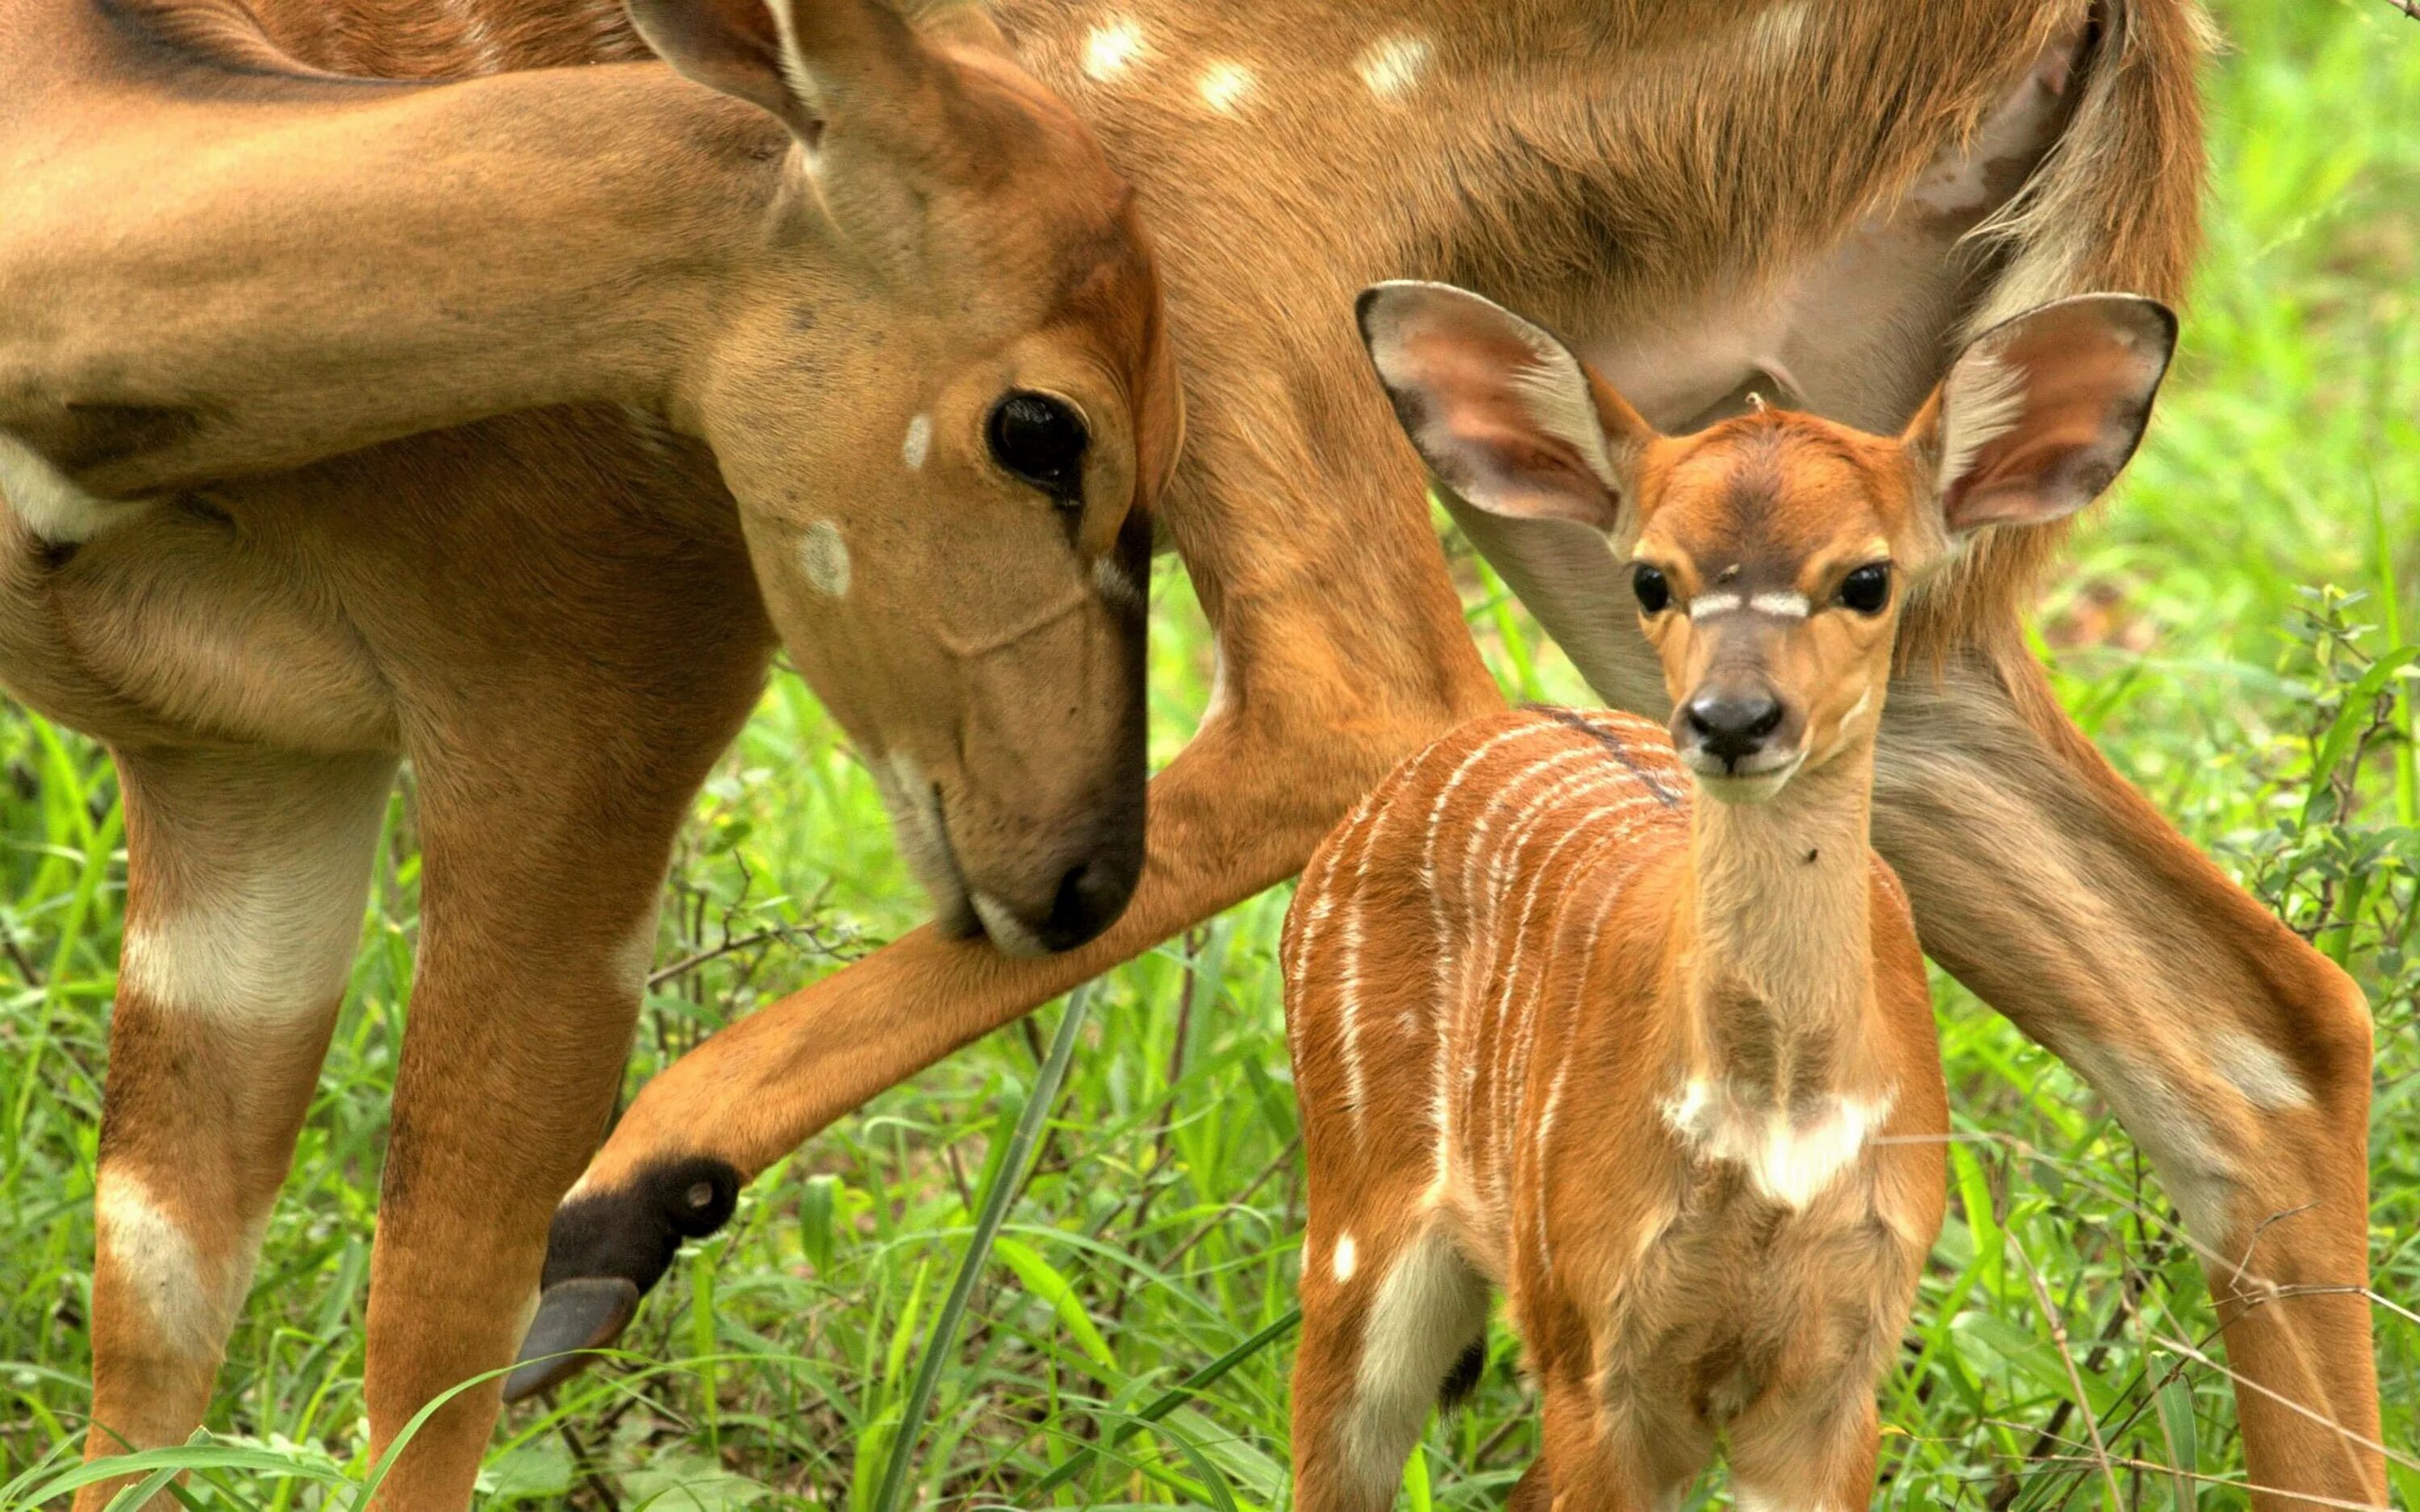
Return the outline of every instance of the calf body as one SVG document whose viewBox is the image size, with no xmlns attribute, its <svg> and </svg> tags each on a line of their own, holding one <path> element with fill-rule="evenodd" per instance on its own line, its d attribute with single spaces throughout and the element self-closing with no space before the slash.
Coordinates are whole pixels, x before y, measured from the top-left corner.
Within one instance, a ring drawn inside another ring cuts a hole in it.
<svg viewBox="0 0 2420 1512">
<path fill-rule="evenodd" d="M 1877 726 L 1908 595 L 1987 528 L 2060 518 L 2089 501 L 2131 455 L 2167 362 L 2174 321 L 2149 301 L 2096 296 L 2044 306 L 1978 337 L 1901 436 L 1888 439 L 1764 405 L 1685 437 L 1664 436 L 1556 336 L 1475 295 L 1439 284 L 1391 283 L 1364 293 L 1360 327 L 1399 420 L 1464 517 L 1560 522 L 1561 571 L 1625 563 L 1639 627 L 1655 650 L 1674 709 L 1669 733 L 1632 716 L 1532 709 L 1469 723 L 1395 770 L 1316 852 L 1289 917 L 1283 964 L 1311 1184 L 1293 1432 L 1303 1508 L 1384 1507 L 1433 1398 L 1484 1329 L 1488 1282 L 1505 1288 L 1545 1399 L 1544 1451 L 1517 1502 L 1574 1508 L 1668 1508 L 1726 1435 L 1743 1508 L 1838 1509 L 1866 1504 L 1876 1462 L 1875 1385 L 1890 1360 L 1943 1211 L 1946 1102 L 1921 956 L 1899 882 L 1869 846 Z"/>
<path fill-rule="evenodd" d="M 1488 1283 L 1503 1288 L 1546 1400 L 1545 1483 L 1571 1506 L 1660 1507 L 1727 1431 L 1744 1505 L 1863 1505 L 1874 1461 L 1873 1385 L 1889 1362 L 1942 1213 L 1944 1094 L 1921 958 L 1897 882 L 1864 841 L 1866 774 L 1827 766 L 1767 805 L 1699 804 L 1662 729 L 1627 715 L 1531 709 L 1468 723 L 1397 769 L 1323 846 L 1306 872 L 1285 939 L 1288 1010 L 1311 1179 L 1294 1438 L 1304 1508 L 1384 1506 L 1455 1353 L 1480 1341 Z"/>
</svg>

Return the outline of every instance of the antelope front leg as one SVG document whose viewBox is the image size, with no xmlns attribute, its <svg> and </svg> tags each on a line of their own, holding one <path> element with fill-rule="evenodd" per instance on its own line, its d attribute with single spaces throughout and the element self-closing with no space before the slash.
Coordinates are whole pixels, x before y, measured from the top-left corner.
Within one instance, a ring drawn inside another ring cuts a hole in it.
<svg viewBox="0 0 2420 1512">
<path fill-rule="evenodd" d="M 2307 1288 L 2359 1288 L 2366 1284 L 2366 1147 L 2372 1026 L 2355 984 L 2230 882 L 2114 772 L 2062 716 L 2031 657 L 2009 651 L 1993 666 L 1979 653 L 1933 682 L 1919 672 L 1895 684 L 1886 714 L 1877 790 L 1875 841 L 1908 885 L 1927 952 L 2078 1070 L 2105 1098 L 2153 1162 L 2199 1246 L 2221 1310 L 2253 1483 L 2355 1503 L 2384 1502 L 2380 1425 L 2367 1304 L 2358 1293 L 2298 1294 Z M 2301 1496 L 2255 1495 L 2260 1508 L 2309 1505 Z"/>
<path fill-rule="evenodd" d="M 333 759 L 225 748 L 119 750 L 116 755 L 128 822 L 129 893 L 124 952 L 115 1010 L 97 1180 L 98 1242 L 93 1284 L 94 1407 L 88 1458 L 179 1443 L 203 1420 L 228 1333 L 246 1293 L 265 1222 L 287 1170 L 360 938 L 372 853 L 396 763 L 383 754 Z M 102 1507 L 124 1482 L 85 1487 L 75 1501 L 80 1512 Z"/>
<path fill-rule="evenodd" d="M 435 764 L 423 764 L 424 878 L 421 941 L 383 1176 L 370 1292 L 366 1394 L 374 1453 L 383 1453 L 416 1412 L 451 1386 L 509 1363 L 535 1300 L 548 1218 L 606 1124 L 629 1048 L 673 836 L 690 790 L 675 770 L 635 808 L 597 814 L 578 807 L 603 785 L 571 764 L 521 776 L 481 771 L 472 782 Z M 377 1496 L 381 1512 L 452 1512 L 465 1505 L 499 1405 L 500 1383 L 492 1380 L 456 1397 L 418 1430 Z"/>
<path fill-rule="evenodd" d="M 526 1355 L 609 1337 L 621 1324 L 610 1289 L 563 1287 L 565 1281 L 621 1277 L 643 1289 L 657 1281 L 681 1233 L 701 1233 L 683 1203 L 703 1173 L 718 1182 L 741 1183 L 850 1109 L 1052 996 L 1295 872 L 1336 819 L 1395 761 L 1495 695 L 1485 683 L 1465 683 L 1461 703 L 1404 704 L 1384 719 L 1276 717 L 1233 709 L 1211 720 L 1150 788 L 1146 871 L 1123 918 L 1095 942 L 1068 955 L 1019 960 L 922 928 L 851 966 L 721 1031 L 648 1084 L 625 1115 L 554 1224 L 546 1271 L 547 1297 Z M 535 1391 L 577 1368 L 571 1361 L 515 1376 L 514 1394 Z"/>
</svg>

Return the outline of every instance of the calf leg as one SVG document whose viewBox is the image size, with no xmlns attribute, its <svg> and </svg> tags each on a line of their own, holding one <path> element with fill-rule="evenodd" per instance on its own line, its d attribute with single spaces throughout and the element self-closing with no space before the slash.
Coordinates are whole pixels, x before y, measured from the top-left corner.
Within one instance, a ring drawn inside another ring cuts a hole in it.
<svg viewBox="0 0 2420 1512">
<path fill-rule="evenodd" d="M 1301 1277 L 1303 1328 L 1293 1380 L 1293 1442 L 1297 1505 L 1305 1512 L 1382 1512 L 1393 1504 L 1405 1462 L 1456 1359 L 1484 1340 L 1487 1313 L 1486 1284 L 1457 1251 L 1435 1216 L 1419 1212 L 1420 1185 L 1405 1181 L 1386 1184 L 1383 1201 L 1357 1193 L 1354 1200 L 1324 1202 L 1314 1187 Z"/>
<path fill-rule="evenodd" d="M 287 1170 L 360 939 L 372 855 L 396 763 L 387 755 L 325 757 L 227 748 L 122 749 L 116 755 L 127 818 L 130 888 L 97 1174 L 97 1249 L 93 1283 L 94 1407 L 88 1458 L 179 1443 L 203 1420 L 229 1330 L 245 1296 L 267 1217 Z M 124 1482 L 87 1486 L 75 1500 L 80 1512 L 103 1506 Z"/>
<path fill-rule="evenodd" d="M 2356 1503 L 2384 1500 L 2377 1396 L 2366 1302 L 2366 1143 L 2372 1026 L 2362 995 L 2344 974 L 2232 884 L 2112 770 L 2058 710 L 2033 659 L 2013 648 L 1994 658 L 1978 653 L 1940 676 L 1902 678 L 1890 694 L 1877 780 L 1875 840 L 1908 886 L 1926 951 L 2072 1066 L 2102 1094 L 2152 1161 L 2203 1254 L 2226 1330 L 2252 1482 Z M 2310 1504 L 2297 1496 L 2261 1495 L 2261 1508 Z"/>
</svg>

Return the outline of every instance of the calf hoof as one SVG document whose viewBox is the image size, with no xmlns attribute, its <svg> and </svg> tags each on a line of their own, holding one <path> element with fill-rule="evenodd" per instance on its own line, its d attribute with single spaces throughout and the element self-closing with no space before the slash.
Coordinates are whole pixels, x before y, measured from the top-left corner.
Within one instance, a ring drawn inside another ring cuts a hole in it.
<svg viewBox="0 0 2420 1512">
<path fill-rule="evenodd" d="M 504 1399 L 513 1402 L 551 1387 L 582 1368 L 593 1351 L 615 1340 L 634 1316 L 640 1299 L 662 1275 L 684 1240 L 708 1236 L 726 1223 L 735 1209 L 740 1176 L 728 1163 L 708 1157 L 689 1157 L 649 1165 L 617 1188 L 582 1192 L 563 1204 L 552 1220 L 538 1306 L 504 1389 Z"/>
</svg>

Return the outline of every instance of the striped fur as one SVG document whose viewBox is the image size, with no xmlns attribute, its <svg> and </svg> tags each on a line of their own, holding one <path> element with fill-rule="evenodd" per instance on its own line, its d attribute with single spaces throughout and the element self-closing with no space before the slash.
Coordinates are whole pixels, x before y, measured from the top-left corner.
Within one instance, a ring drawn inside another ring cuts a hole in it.
<svg viewBox="0 0 2420 1512">
<path fill-rule="evenodd" d="M 1559 1477 L 1612 1496 L 1577 1504 L 1657 1505 L 1728 1427 L 1742 1488 L 1820 1482 L 1838 1507 L 1861 1504 L 1871 1463 L 1871 1386 L 1888 1362 L 1941 1211 L 1944 1102 L 1922 967 L 1901 894 L 1878 858 L 1847 865 L 1870 929 L 1862 1025 L 1832 1042 L 1840 1091 L 1797 1083 L 1776 1108 L 1743 1117 L 1755 1071 L 1708 1057 L 1689 987 L 1716 947 L 1692 932 L 1692 844 L 1705 844 L 1688 775 L 1660 727 L 1625 714 L 1534 708 L 1472 721 L 1408 761 L 1369 795 L 1306 869 L 1280 950 L 1311 1184 L 1294 1437 L 1303 1508 L 1387 1506 L 1411 1441 L 1450 1363 L 1479 1326 L 1471 1300 L 1483 1279 L 1502 1286 L 1549 1400 L 1548 1455 Z M 1833 805 L 1867 773 L 1853 762 L 1807 801 Z M 1573 1421 L 1590 1426 L 1587 1445 L 1558 1447 Z"/>
</svg>

